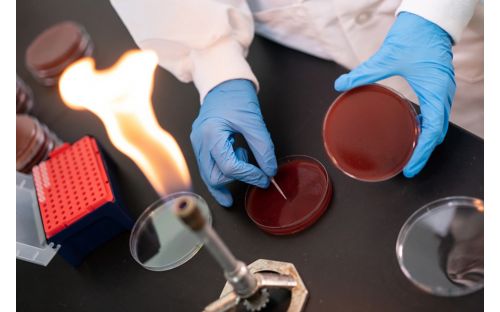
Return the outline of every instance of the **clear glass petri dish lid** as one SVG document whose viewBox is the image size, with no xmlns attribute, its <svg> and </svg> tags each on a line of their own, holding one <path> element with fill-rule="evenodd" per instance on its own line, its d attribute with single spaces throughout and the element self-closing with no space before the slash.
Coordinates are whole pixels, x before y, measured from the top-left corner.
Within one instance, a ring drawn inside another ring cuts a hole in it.
<svg viewBox="0 0 500 312">
<path fill-rule="evenodd" d="M 209 224 L 212 224 L 212 217 L 207 204 L 199 195 L 189 192 L 177 192 L 162 198 L 158 200 L 148 207 L 141 215 L 136 222 L 132 230 L 129 242 L 131 254 L 135 261 L 148 270 L 157 271 L 171 270 L 185 263 L 193 257 L 201 249 L 202 245 L 197 238 L 178 218 L 172 211 L 172 206 L 177 198 L 183 196 L 190 196 L 196 200 L 201 211 Z"/>
<path fill-rule="evenodd" d="M 484 270 L 484 205 L 482 200 L 469 197 L 447 197 L 432 202 L 420 208 L 410 216 L 401 229 L 396 244 L 396 254 L 400 268 L 406 277 L 416 286 L 423 291 L 437 296 L 452 297 L 470 294 L 483 288 Z"/>
</svg>

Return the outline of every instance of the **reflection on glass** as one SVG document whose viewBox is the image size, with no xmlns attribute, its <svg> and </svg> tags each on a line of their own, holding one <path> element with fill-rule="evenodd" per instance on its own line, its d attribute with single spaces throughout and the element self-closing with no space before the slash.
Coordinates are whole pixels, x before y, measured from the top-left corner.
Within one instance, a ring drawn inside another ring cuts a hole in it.
<svg viewBox="0 0 500 312">
<path fill-rule="evenodd" d="M 483 288 L 484 264 L 484 226 L 483 201 L 467 197 L 449 197 L 431 203 L 421 208 L 408 219 L 401 230 L 396 245 L 396 250 L 399 263 L 405 275 L 417 286 L 427 292 L 442 296 L 458 296 L 468 294 Z"/>
<path fill-rule="evenodd" d="M 144 267 L 151 270 L 160 271 L 172 269 L 183 264 L 193 257 L 198 251 L 202 245 L 194 234 L 186 227 L 182 223 L 172 211 L 172 205 L 179 196 L 185 195 L 194 197 L 198 201 L 198 206 L 210 224 L 212 220 L 209 209 L 205 201 L 199 196 L 195 194 L 186 192 L 178 192 L 161 199 L 150 206 L 145 211 L 139 218 L 132 231 L 130 241 L 130 248 L 132 255 L 136 261 Z"/>
</svg>

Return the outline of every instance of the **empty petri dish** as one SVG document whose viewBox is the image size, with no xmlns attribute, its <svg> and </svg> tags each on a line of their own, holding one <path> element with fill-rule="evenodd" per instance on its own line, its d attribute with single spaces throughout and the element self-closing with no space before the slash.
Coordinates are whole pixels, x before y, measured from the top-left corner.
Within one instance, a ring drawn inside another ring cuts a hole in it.
<svg viewBox="0 0 500 312">
<path fill-rule="evenodd" d="M 333 192 L 332 184 L 325 168 L 318 160 L 307 156 L 289 156 L 280 160 L 277 174 L 274 178 L 287 198 L 286 201 L 272 183 L 266 190 L 251 185 L 247 191 L 245 201 L 246 212 L 252 221 L 261 229 L 268 233 L 278 235 L 285 235 L 297 233 L 309 227 L 320 218 L 327 208 L 331 200 Z"/>
<path fill-rule="evenodd" d="M 430 203 L 422 207 L 409 217 L 401 229 L 396 244 L 396 254 L 401 269 L 407 278 L 417 287 L 430 294 L 449 297 L 469 294 L 483 288 L 484 268 L 484 205 L 482 200 L 469 197 L 448 197 Z"/>
<path fill-rule="evenodd" d="M 178 197 L 183 196 L 190 196 L 196 200 L 201 211 L 209 224 L 213 223 L 210 211 L 206 202 L 199 195 L 188 192 L 177 192 L 160 199 L 148 207 L 141 215 L 136 222 L 132 230 L 130 238 L 130 250 L 133 257 L 138 263 L 148 270 L 157 271 L 163 271 L 173 269 L 183 264 L 189 260 L 199 251 L 202 246 L 198 239 L 178 218 L 173 211 L 173 205 Z"/>
<path fill-rule="evenodd" d="M 36 79 L 44 85 L 48 86 L 55 85 L 65 68 L 78 59 L 85 56 L 89 56 L 93 50 L 93 44 L 89 36 L 83 27 L 75 22 L 67 21 L 54 25 L 47 29 L 37 36 L 29 46 L 26 52 L 25 59 L 27 67 Z"/>
<path fill-rule="evenodd" d="M 373 84 L 352 89 L 340 95 L 333 103 L 326 114 L 323 125 L 323 136 L 325 149 L 336 167 L 349 176 L 362 181 L 381 181 L 389 179 L 400 173 L 409 160 L 416 145 L 419 133 L 419 125 L 416 113 L 410 101 L 388 88 L 377 84 Z"/>
</svg>

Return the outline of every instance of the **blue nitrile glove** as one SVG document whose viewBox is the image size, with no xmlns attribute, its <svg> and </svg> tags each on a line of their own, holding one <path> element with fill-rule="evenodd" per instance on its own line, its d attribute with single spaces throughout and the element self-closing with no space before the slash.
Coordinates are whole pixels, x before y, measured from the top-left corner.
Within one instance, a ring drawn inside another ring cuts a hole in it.
<svg viewBox="0 0 500 312">
<path fill-rule="evenodd" d="M 277 173 L 277 163 L 274 151 L 274 146 L 261 114 L 259 103 L 253 83 L 248 80 L 236 79 L 224 82 L 212 89 L 205 97 L 198 116 L 192 125 L 191 140 L 202 178 L 211 193 L 220 204 L 227 207 L 232 205 L 233 199 L 225 184 L 235 180 L 239 180 L 263 188 L 267 188 L 270 182 L 270 178 Z M 247 151 L 243 148 L 233 148 L 234 136 L 237 132 L 243 135 L 253 153 L 260 168 L 248 163 Z"/>
<path fill-rule="evenodd" d="M 403 172 L 406 177 L 413 177 L 424 167 L 435 147 L 443 141 L 447 131 L 450 110 L 456 87 L 452 62 L 452 40 L 448 33 L 435 24 L 419 16 L 402 11 L 398 16 L 385 39 L 380 49 L 368 60 L 347 74 L 341 76 L 335 82 L 335 90 L 344 91 L 358 86 L 372 83 L 395 75 L 399 75 L 406 79 L 418 97 L 421 111 L 421 133 L 417 145 L 409 162 L 404 169 Z"/>
</svg>

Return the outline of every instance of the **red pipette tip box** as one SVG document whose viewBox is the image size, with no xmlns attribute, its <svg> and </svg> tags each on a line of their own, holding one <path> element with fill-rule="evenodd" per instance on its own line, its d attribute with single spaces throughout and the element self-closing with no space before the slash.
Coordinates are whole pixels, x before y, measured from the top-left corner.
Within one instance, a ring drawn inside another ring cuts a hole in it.
<svg viewBox="0 0 500 312">
<path fill-rule="evenodd" d="M 109 172 L 96 140 L 91 137 L 87 136 L 72 144 L 64 144 L 50 154 L 49 159 L 34 167 L 32 172 L 44 230 L 47 239 L 61 245 L 60 253 L 64 258 L 65 251 L 71 251 L 67 260 L 76 265 L 80 263 L 84 255 L 122 230 L 131 228 L 132 222 L 118 200 L 111 181 Z M 109 223 L 105 227 L 103 223 Z"/>
<path fill-rule="evenodd" d="M 73 145 L 65 144 L 51 154 L 50 159 L 33 169 L 33 175 L 44 228 L 47 238 L 50 238 L 65 228 L 70 226 L 83 217 L 108 202 L 112 202 L 114 198 L 98 147 L 94 138 L 85 137 Z"/>
</svg>

